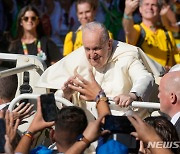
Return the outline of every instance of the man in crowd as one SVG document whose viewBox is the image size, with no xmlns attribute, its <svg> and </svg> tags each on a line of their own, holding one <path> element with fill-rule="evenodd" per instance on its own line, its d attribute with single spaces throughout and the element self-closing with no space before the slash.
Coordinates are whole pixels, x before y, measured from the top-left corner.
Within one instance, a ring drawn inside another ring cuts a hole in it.
<svg viewBox="0 0 180 154">
<path fill-rule="evenodd" d="M 123 22 L 125 32 L 127 41 L 127 43 L 141 47 L 146 54 L 151 58 L 163 66 L 164 66 L 168 71 L 171 66 L 175 65 L 174 54 L 178 53 L 175 42 L 171 32 L 163 29 L 160 24 L 160 12 L 162 5 L 160 0 L 133 0 L 135 1 L 130 0 L 126 0 L 125 5 L 124 15 Z M 134 25 L 134 22 L 132 16 L 133 13 L 138 6 L 139 4 L 139 10 L 142 17 L 142 22 L 139 26 L 138 24 Z"/>
<path fill-rule="evenodd" d="M 147 71 L 144 65 L 149 65 L 146 63 L 143 64 L 141 58 L 148 59 L 139 48 L 132 46 L 122 42 L 115 41 L 110 39 L 108 33 L 106 29 L 102 24 L 96 22 L 92 22 L 85 25 L 82 32 L 83 40 L 83 47 L 79 48 L 69 55 L 65 57 L 53 66 L 48 68 L 41 77 L 39 83 L 38 81 L 38 86 L 43 87 L 58 89 L 57 95 L 60 95 L 73 102 L 78 103 L 78 105 L 82 105 L 86 101 L 94 101 L 99 92 L 99 88 L 93 88 L 93 82 L 89 77 L 93 75 L 100 86 L 104 91 L 108 97 L 113 97 L 115 102 L 122 107 L 126 107 L 130 105 L 132 101 L 141 99 L 147 101 L 152 89 L 154 79 L 152 76 L 153 70 L 148 67 L 151 74 Z M 128 109 L 126 108 L 121 110 L 123 115 Z"/>
<path fill-rule="evenodd" d="M 176 128 L 178 133 L 179 139 L 180 137 L 180 71 L 174 71 L 168 73 L 164 76 L 162 78 L 160 82 L 159 91 L 158 98 L 159 96 L 160 102 L 160 110 L 164 113 L 166 113 L 169 117 L 170 115 L 171 121 Z"/>
</svg>

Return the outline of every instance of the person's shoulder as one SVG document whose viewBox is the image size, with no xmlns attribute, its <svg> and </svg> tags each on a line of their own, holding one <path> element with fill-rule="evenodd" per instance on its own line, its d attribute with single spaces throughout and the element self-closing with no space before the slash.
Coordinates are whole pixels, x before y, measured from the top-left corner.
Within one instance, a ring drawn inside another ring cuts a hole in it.
<svg viewBox="0 0 180 154">
<path fill-rule="evenodd" d="M 118 50 L 123 51 L 121 52 L 133 51 L 134 53 L 134 51 L 138 52 L 137 48 L 139 47 L 123 42 L 119 41 L 114 41 L 114 42 L 116 45 Z"/>
<path fill-rule="evenodd" d="M 72 38 L 73 33 L 76 33 L 73 31 L 71 31 L 67 33 L 65 37 L 70 38 Z"/>
<path fill-rule="evenodd" d="M 129 56 L 134 57 L 139 57 L 139 52 L 138 47 L 134 46 L 124 42 L 114 40 L 113 43 L 113 48 L 114 52 L 113 57 L 114 59 L 115 57 L 119 59 L 120 58 L 128 56 L 131 57 Z"/>
</svg>

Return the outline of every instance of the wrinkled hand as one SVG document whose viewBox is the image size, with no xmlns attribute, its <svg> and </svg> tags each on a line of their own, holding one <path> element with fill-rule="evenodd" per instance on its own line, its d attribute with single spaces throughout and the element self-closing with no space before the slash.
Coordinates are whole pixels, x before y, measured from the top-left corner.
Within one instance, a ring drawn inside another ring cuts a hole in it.
<svg viewBox="0 0 180 154">
<path fill-rule="evenodd" d="M 37 111 L 33 120 L 28 129 L 29 131 L 33 133 L 37 133 L 37 132 L 49 127 L 53 126 L 54 125 L 54 121 L 52 122 L 45 122 L 42 116 L 41 105 L 40 98 L 38 98 L 37 101 Z"/>
<path fill-rule="evenodd" d="M 131 93 L 127 94 L 129 95 L 122 94 L 118 95 L 119 96 L 114 97 L 113 101 L 118 105 L 121 107 L 128 107 L 133 101 L 137 99 L 135 94 Z"/>
<path fill-rule="evenodd" d="M 96 120 L 92 122 L 93 121 L 89 122 L 89 123 L 87 127 L 84 131 L 83 133 L 84 137 L 88 139 L 91 143 L 96 140 L 98 139 L 98 137 L 102 136 L 108 133 L 110 133 L 110 131 L 108 130 L 104 130 L 102 131 L 100 130 L 101 122 L 104 117 L 105 116 L 102 116 L 100 117 Z"/>
<path fill-rule="evenodd" d="M 14 120 L 18 119 L 22 120 L 29 117 L 33 114 L 36 112 L 34 111 L 30 112 L 34 105 L 32 104 L 31 106 L 30 103 L 27 103 L 24 107 L 24 105 L 22 102 L 19 106 L 12 111 L 13 112 Z"/>
<path fill-rule="evenodd" d="M 76 77 L 72 76 L 74 77 L 71 77 L 66 81 L 61 89 L 63 90 L 63 94 L 64 96 L 63 97 L 69 100 L 71 99 L 72 95 L 75 91 L 69 87 L 69 85 L 73 85 L 73 81 L 72 80 Z"/>
<path fill-rule="evenodd" d="M 7 110 L 5 114 L 6 128 L 6 133 L 9 138 L 10 142 L 11 143 L 12 143 L 16 135 L 18 126 L 20 121 L 19 119 L 14 120 L 14 118 L 12 117 L 14 117 L 12 112 L 11 112 Z"/>
<path fill-rule="evenodd" d="M 128 15 L 133 13 L 136 9 L 137 7 L 138 9 L 139 4 L 139 0 L 126 0 L 125 3 L 125 11 L 124 12 Z"/>
<path fill-rule="evenodd" d="M 132 116 L 128 116 L 129 121 L 130 121 L 136 130 L 136 132 L 132 132 L 131 135 L 132 135 L 146 143 L 148 143 L 150 141 L 161 141 L 161 139 L 156 132 L 154 128 L 142 120 L 138 115 L 134 114 Z"/>
<path fill-rule="evenodd" d="M 83 77 L 76 72 L 74 78 L 72 80 L 73 84 L 69 84 L 68 87 L 69 87 L 75 91 L 78 91 L 80 93 L 80 97 L 81 99 L 90 101 L 95 100 L 96 97 L 101 89 L 100 85 L 97 83 L 93 74 L 92 70 L 89 70 L 90 77 L 90 81 L 85 80 Z"/>
</svg>

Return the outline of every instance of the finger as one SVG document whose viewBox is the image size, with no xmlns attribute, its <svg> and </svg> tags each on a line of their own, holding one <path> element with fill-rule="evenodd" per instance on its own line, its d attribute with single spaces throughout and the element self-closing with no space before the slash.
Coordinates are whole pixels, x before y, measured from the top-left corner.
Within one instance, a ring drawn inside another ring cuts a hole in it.
<svg viewBox="0 0 180 154">
<path fill-rule="evenodd" d="M 0 118 L 4 118 L 4 110 L 0 110 Z"/>
<path fill-rule="evenodd" d="M 22 116 L 28 114 L 33 107 L 35 105 L 33 104 L 30 106 L 25 110 L 22 111 L 24 112 L 21 112 Z"/>
<path fill-rule="evenodd" d="M 79 86 L 83 88 L 85 85 L 84 83 L 77 80 L 78 79 L 73 79 L 72 81 L 74 86 Z M 70 85 L 69 83 L 68 86 Z"/>
<path fill-rule="evenodd" d="M 21 116 L 21 120 L 29 117 L 35 113 L 37 111 L 32 111 L 31 113 L 26 115 L 22 117 Z"/>
<path fill-rule="evenodd" d="M 51 122 L 46 122 L 46 127 L 50 127 L 54 125 L 56 123 L 53 121 Z"/>
<path fill-rule="evenodd" d="M 17 112 L 23 107 L 25 103 L 23 102 L 24 103 L 20 103 L 20 105 L 13 110 L 13 112 Z"/>
<path fill-rule="evenodd" d="M 88 84 L 88 81 L 83 78 L 80 74 L 77 74 L 76 77 L 84 84 Z"/>
<path fill-rule="evenodd" d="M 79 95 L 80 99 L 85 100 L 87 100 L 87 97 L 84 95 L 81 94 Z"/>
<path fill-rule="evenodd" d="M 121 98 L 117 96 L 113 98 L 113 100 L 118 106 L 118 103 L 120 99 Z"/>
<path fill-rule="evenodd" d="M 132 116 L 127 116 L 128 119 L 135 128 L 137 130 L 138 125 L 139 125 L 137 121 L 135 121 L 137 120 L 133 118 L 133 114 Z"/>
<path fill-rule="evenodd" d="M 104 130 L 101 132 L 101 136 L 111 133 L 109 130 Z"/>
<path fill-rule="evenodd" d="M 136 118 L 137 123 L 140 124 L 144 123 L 142 119 L 136 114 L 133 114 L 132 116 L 135 120 Z"/>
<path fill-rule="evenodd" d="M 41 103 L 40 98 L 39 96 L 37 99 L 37 112 L 41 114 L 42 114 L 41 111 L 41 105 L 42 101 Z"/>
<path fill-rule="evenodd" d="M 10 125 L 11 126 L 15 125 L 14 124 L 13 112 L 9 112 Z"/>
<path fill-rule="evenodd" d="M 14 130 L 16 131 L 19 125 L 20 121 L 20 119 L 17 119 L 15 123 Z"/>
<path fill-rule="evenodd" d="M 125 102 L 125 107 L 128 107 L 132 102 L 129 100 Z"/>
<path fill-rule="evenodd" d="M 83 94 L 84 94 L 84 89 L 83 89 L 80 87 L 79 87 L 72 85 L 68 85 L 68 87 L 75 91 L 77 91 Z"/>
<path fill-rule="evenodd" d="M 138 136 L 137 132 L 131 132 L 130 134 L 136 138 L 138 138 Z"/>
<path fill-rule="evenodd" d="M 89 73 L 91 81 L 94 81 L 95 79 L 92 69 L 89 69 Z"/>
<path fill-rule="evenodd" d="M 7 128 L 9 125 L 10 121 L 9 116 L 9 112 L 11 111 L 7 110 L 5 114 L 6 126 Z"/>
<path fill-rule="evenodd" d="M 77 66 L 74 70 L 74 75 L 76 76 L 78 74 L 77 71 L 78 67 Z"/>
<path fill-rule="evenodd" d="M 30 105 L 30 103 L 27 103 L 24 107 L 23 105 L 25 104 L 20 104 L 18 107 L 20 106 L 20 108 L 16 111 L 21 114 L 25 111 L 27 110 L 27 109 Z"/>
</svg>

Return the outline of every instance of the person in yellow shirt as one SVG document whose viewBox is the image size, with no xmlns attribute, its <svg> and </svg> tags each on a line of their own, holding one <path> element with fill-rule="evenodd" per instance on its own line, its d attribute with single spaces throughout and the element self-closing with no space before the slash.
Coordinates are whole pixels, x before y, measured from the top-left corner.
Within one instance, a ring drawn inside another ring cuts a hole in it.
<svg viewBox="0 0 180 154">
<path fill-rule="evenodd" d="M 66 35 L 64 43 L 63 56 L 65 56 L 67 55 L 78 48 L 82 46 L 82 30 L 81 30 L 84 25 L 90 22 L 94 21 L 94 19 L 96 12 L 97 7 L 96 3 L 92 0 L 77 0 L 76 5 L 76 7 L 78 19 L 81 25 L 76 32 L 71 31 Z M 110 38 L 112 38 L 112 33 L 109 32 Z"/>
<path fill-rule="evenodd" d="M 173 37 L 171 32 L 165 30 L 158 25 L 160 17 L 161 4 L 159 0 L 133 0 L 135 1 L 130 0 L 126 0 L 125 5 L 125 9 L 124 13 L 123 24 L 126 36 L 126 39 L 127 43 L 141 47 L 146 54 L 151 58 L 166 68 L 168 72 L 170 67 L 171 67 L 176 64 L 174 57 L 175 54 L 178 53 L 174 38 Z M 139 25 L 134 25 L 132 15 L 134 11 L 138 6 L 140 3 L 139 10 L 140 11 L 142 18 L 142 23 Z M 144 34 L 143 38 L 142 42 L 140 38 L 142 38 L 142 34 Z"/>
</svg>

